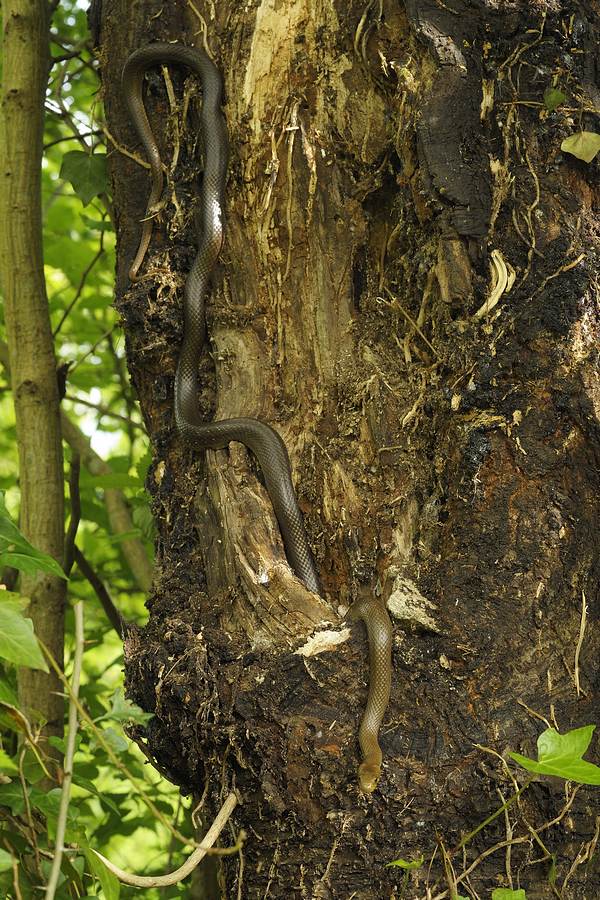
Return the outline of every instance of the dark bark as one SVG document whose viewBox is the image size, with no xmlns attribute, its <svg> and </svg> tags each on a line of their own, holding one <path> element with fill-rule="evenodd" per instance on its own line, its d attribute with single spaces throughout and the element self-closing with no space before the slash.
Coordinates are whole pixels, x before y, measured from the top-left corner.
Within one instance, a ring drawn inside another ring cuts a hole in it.
<svg viewBox="0 0 600 900">
<path fill-rule="evenodd" d="M 227 241 L 207 311 L 212 353 L 200 362 L 204 388 L 199 399 L 206 416 L 257 415 L 273 423 L 284 436 L 327 596 L 328 607 L 303 590 L 286 568 L 269 502 L 250 457 L 236 445 L 228 453 L 194 454 L 178 443 L 171 401 L 181 331 L 181 286 L 193 257 L 193 211 L 198 191 L 194 115 L 187 115 L 175 178 L 178 209 L 171 203 L 156 228 L 145 278 L 128 285 L 126 272 L 138 239 L 148 188 L 147 173 L 118 152 L 111 157 L 119 233 L 118 306 L 124 321 L 132 377 L 153 445 L 154 465 L 149 479 L 159 533 L 149 624 L 126 641 L 128 693 L 155 717 L 146 737 L 161 768 L 177 783 L 214 801 L 233 785 L 242 791 L 235 823 L 248 829 L 242 897 L 400 897 L 403 873 L 383 863 L 402 855 L 430 857 L 438 840 L 448 850 L 499 806 L 513 788 L 498 758 L 473 745 L 534 753 L 540 715 L 555 720 L 561 731 L 596 720 L 598 677 L 598 168 L 560 152 L 561 140 L 578 129 L 578 110 L 598 107 L 595 84 L 600 20 L 596 4 L 496 5 L 494 2 L 195 5 L 208 23 L 208 42 L 227 78 L 226 112 L 232 148 L 227 192 Z M 347 634 L 336 624 L 339 609 L 364 589 L 381 591 L 397 620 L 392 701 L 381 739 L 386 762 L 380 789 L 370 798 L 359 795 L 357 727 L 365 697 L 366 639 L 358 625 Z M 190 6 L 104 1 L 100 46 L 106 106 L 113 135 L 132 149 L 135 139 L 120 100 L 120 69 L 129 51 L 156 38 L 191 42 L 199 27 Z M 513 883 L 527 888 L 527 898 L 549 896 L 548 863 L 528 831 L 559 815 L 565 803 L 562 784 L 548 779 L 532 785 L 514 810 Z M 593 788 L 582 788 L 566 817 L 541 833 L 556 858 L 561 885 L 583 842 L 593 838 Z M 404 896 L 448 896 L 449 870 L 439 849 L 431 865 L 414 871 Z M 150 117 L 169 160 L 172 134 L 163 75 L 154 72 L 147 80 Z M 479 861 L 467 884 L 486 897 L 494 886 L 509 883 L 502 850 Z M 500 817 L 451 860 L 457 879 L 481 852 L 503 839 L 506 822 Z M 597 863 L 576 866 L 569 876 L 564 897 L 591 897 L 600 892 Z M 579 662 L 583 693 L 578 700 L 572 674 L 584 591 L 590 614 Z M 343 636 L 313 655 L 298 654 L 312 634 L 333 626 Z M 554 77 L 568 99 L 555 113 L 540 104 Z M 513 288 L 482 310 L 495 280 L 517 270 Z M 185 90 L 183 73 L 170 70 L 178 97 Z M 581 114 L 583 127 L 599 128 L 595 111 Z M 238 865 L 226 863 L 232 897 Z"/>
</svg>

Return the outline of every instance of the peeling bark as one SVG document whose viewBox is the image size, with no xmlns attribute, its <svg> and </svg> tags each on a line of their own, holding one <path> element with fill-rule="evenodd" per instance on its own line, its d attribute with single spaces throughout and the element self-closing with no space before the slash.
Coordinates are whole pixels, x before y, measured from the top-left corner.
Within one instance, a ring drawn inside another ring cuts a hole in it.
<svg viewBox="0 0 600 900">
<path fill-rule="evenodd" d="M 599 17 L 595 4 L 507 6 L 491 0 L 355 4 L 266 0 L 255 5 L 195 3 L 208 25 L 207 41 L 225 75 L 231 158 L 227 195 L 227 240 L 206 313 L 211 347 L 200 362 L 205 416 L 256 415 L 275 425 L 289 448 L 297 490 L 324 584 L 324 600 L 309 594 L 289 572 L 268 498 L 244 448 L 198 455 L 178 445 L 172 420 L 172 389 L 181 332 L 181 288 L 193 254 L 193 214 L 198 193 L 195 100 L 179 101 L 179 160 L 141 284 L 130 286 L 125 274 L 136 246 L 148 188 L 146 173 L 130 159 L 113 154 L 112 171 L 119 229 L 118 294 L 132 375 L 153 446 L 154 463 L 149 481 L 159 531 L 156 575 L 147 628 L 129 636 L 126 647 L 128 693 L 155 716 L 145 737 L 156 760 L 184 790 L 216 797 L 234 784 L 243 795 L 236 822 L 249 831 L 241 897 L 400 897 L 404 875 L 384 862 L 432 854 L 438 838 L 448 850 L 486 818 L 513 789 L 500 760 L 478 747 L 533 751 L 541 714 L 566 729 L 593 722 L 598 701 L 598 631 L 588 627 L 579 661 L 584 693 L 576 698 L 573 663 L 584 590 L 591 624 L 598 616 L 598 311 L 597 162 L 587 165 L 559 152 L 561 140 L 577 128 L 577 113 L 544 110 L 542 95 L 555 75 L 574 108 L 594 109 Z M 392 703 L 381 735 L 386 767 L 378 792 L 366 799 L 356 788 L 357 728 L 366 693 L 366 645 L 361 629 L 339 621 L 355 596 L 368 588 L 381 594 L 396 618 Z M 154 39 L 201 40 L 192 5 L 104 1 L 100 49 L 110 130 L 129 149 L 136 143 L 119 95 L 119 73 L 129 51 Z M 527 897 L 546 897 L 548 870 L 523 820 L 537 827 L 559 815 L 565 801 L 559 783 L 534 783 L 516 810 L 510 883 L 501 851 L 478 860 L 467 882 L 478 893 L 506 883 L 527 887 Z M 594 836 L 591 789 L 583 788 L 557 826 L 544 831 L 569 897 L 593 897 L 600 887 L 596 864 L 570 868 L 583 842 Z M 147 107 L 166 155 L 177 141 L 163 77 L 158 70 L 148 77 Z M 432 865 L 411 872 L 407 896 L 449 896 L 449 876 L 439 848 Z M 466 892 L 465 869 L 505 834 L 499 818 L 452 860 L 458 893 Z M 170 70 L 177 98 L 193 96 L 193 80 Z M 240 867 L 229 861 L 225 896 L 232 896 Z M 582 113 L 584 126 L 597 129 L 596 113 Z"/>
</svg>

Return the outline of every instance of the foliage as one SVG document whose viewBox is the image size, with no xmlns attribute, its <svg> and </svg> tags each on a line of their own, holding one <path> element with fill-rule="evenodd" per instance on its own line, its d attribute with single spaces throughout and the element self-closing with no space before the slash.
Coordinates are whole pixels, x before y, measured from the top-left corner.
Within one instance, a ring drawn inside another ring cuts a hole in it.
<svg viewBox="0 0 600 900">
<path fill-rule="evenodd" d="M 581 131 L 564 139 L 561 144 L 561 150 L 570 154 L 588 163 L 592 162 L 600 149 L 600 134 L 587 131 Z"/>
<path fill-rule="evenodd" d="M 148 449 L 132 389 L 128 382 L 117 316 L 113 307 L 114 236 L 106 177 L 106 149 L 99 101 L 90 108 L 90 98 L 97 97 L 99 85 L 89 42 L 85 12 L 76 0 L 64 0 L 54 12 L 51 34 L 53 62 L 46 102 L 46 142 L 42 173 L 42 198 L 46 279 L 57 360 L 69 367 L 63 411 L 91 439 L 93 448 L 110 467 L 111 475 L 90 474 L 83 464 L 80 478 L 81 516 L 76 543 L 124 616 L 140 622 L 144 614 L 144 596 L 136 583 L 122 551 L 122 536 L 112 535 L 104 502 L 105 489 L 119 488 L 131 505 L 135 527 L 128 535 L 140 539 L 151 556 L 151 515 L 143 485 L 149 462 Z M 80 724 L 76 740 L 72 790 L 58 899 L 88 896 L 159 898 L 158 890 L 139 891 L 119 884 L 89 850 L 91 847 L 148 875 L 184 861 L 169 825 L 174 821 L 185 836 L 191 835 L 186 810 L 177 790 L 158 776 L 122 730 L 130 723 L 145 723 L 149 716 L 123 698 L 122 643 L 110 626 L 94 590 L 75 565 L 69 581 L 69 599 L 84 601 L 86 633 L 80 701 L 92 721 Z M 0 592 L 2 631 L 0 638 L 0 897 L 40 897 L 39 886 L 47 882 L 57 825 L 61 775 L 39 741 L 40 720 L 28 720 L 19 709 L 16 687 L 16 665 L 47 667 L 26 614 L 27 600 L 19 595 L 13 571 L 63 573 L 56 563 L 32 547 L 18 530 L 19 496 L 14 414 L 4 372 L 0 406 L 4 426 L 0 433 L 0 490 L 6 494 L 0 501 L 0 578 L 16 590 Z M 74 643 L 72 608 L 67 611 L 66 670 L 70 673 Z M 150 813 L 137 785 L 144 784 L 165 824 Z M 179 885 L 159 894 L 162 899 L 184 896 L 189 888 Z M 66 447 L 66 479 L 72 452 Z M 63 752 L 63 741 L 53 740 L 54 747 Z M 0 340 L 5 340 L 0 318 Z"/>
<path fill-rule="evenodd" d="M 32 574 L 38 571 L 49 573 L 64 578 L 64 573 L 56 561 L 50 556 L 35 549 L 26 539 L 12 520 L 6 509 L 4 497 L 0 492 L 0 566 L 10 566 L 26 573 Z"/>
<path fill-rule="evenodd" d="M 559 734 L 556 730 L 549 728 L 540 735 L 537 742 L 538 752 L 538 761 L 533 760 L 513 752 L 508 755 L 531 773 L 551 775 L 574 781 L 581 784 L 600 785 L 600 767 L 581 759 L 590 744 L 596 725 L 589 725 L 571 731 L 563 735 Z"/>
<path fill-rule="evenodd" d="M 600 767 L 583 760 L 582 756 L 588 750 L 596 725 L 589 725 L 561 734 L 549 727 L 538 737 L 538 760 L 533 760 L 514 752 L 509 752 L 508 756 L 524 768 L 537 775 L 551 775 L 582 785 L 600 785 Z M 462 839 L 451 852 L 442 847 L 447 873 L 451 871 L 450 859 L 466 848 L 477 834 L 486 828 L 515 803 L 530 785 L 529 780 L 482 822 Z M 539 832 L 545 829 L 546 825 L 536 831 L 527 822 L 527 828 L 550 862 L 548 882 L 553 888 L 556 880 L 555 858 L 543 844 Z M 404 888 L 408 882 L 409 871 L 421 868 L 426 858 L 422 855 L 411 862 L 401 858 L 386 864 L 399 867 L 404 871 Z M 493 889 L 492 900 L 526 900 L 526 892 L 521 889 L 502 888 Z M 464 900 L 456 891 L 456 884 L 464 879 L 464 875 L 457 879 L 452 875 L 449 880 L 451 900 Z M 551 824 L 558 824 L 569 807 L 569 800 L 561 812 Z M 507 843 L 501 842 L 496 849 L 504 849 Z M 595 843 L 593 839 L 591 852 L 594 853 Z M 479 862 L 488 854 L 479 857 Z M 476 866 L 477 860 L 468 870 Z M 518 783 L 513 779 L 515 787 Z"/>
</svg>

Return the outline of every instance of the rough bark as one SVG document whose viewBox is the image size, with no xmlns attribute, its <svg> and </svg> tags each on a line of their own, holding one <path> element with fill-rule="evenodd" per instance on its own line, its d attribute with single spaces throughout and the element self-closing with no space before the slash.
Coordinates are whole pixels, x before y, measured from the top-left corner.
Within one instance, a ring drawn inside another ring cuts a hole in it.
<svg viewBox="0 0 600 900">
<path fill-rule="evenodd" d="M 20 527 L 32 544 L 62 562 L 64 534 L 64 485 L 57 377 L 43 271 L 40 192 L 44 99 L 48 73 L 48 6 L 45 0 L 3 0 L 3 36 L 2 131 L 0 141 L 0 265 L 19 456 Z M 22 577 L 21 592 L 32 600 L 28 609 L 37 634 L 61 666 L 63 655 L 65 581 L 52 576 Z M 22 668 L 19 672 L 19 697 L 22 710 L 47 722 L 44 733 L 63 736 L 64 707 L 61 682 L 55 675 Z"/>
<path fill-rule="evenodd" d="M 125 647 L 129 693 L 155 715 L 146 737 L 158 764 L 184 789 L 212 797 L 236 784 L 244 800 L 236 817 L 250 836 L 244 855 L 243 897 L 400 897 L 404 875 L 383 863 L 430 854 L 438 846 L 452 848 L 507 798 L 513 787 L 499 758 L 481 748 L 534 751 L 540 715 L 558 723 L 560 730 L 594 722 L 598 691 L 598 630 L 587 628 L 578 662 L 583 693 L 572 682 L 583 591 L 591 623 L 598 618 L 597 168 L 560 153 L 561 140 L 578 128 L 577 111 L 595 108 L 599 14 L 595 5 L 440 2 L 193 4 L 208 25 L 207 42 L 225 74 L 231 165 L 227 190 L 227 241 L 207 311 L 211 350 L 200 362 L 206 416 L 259 415 L 281 431 L 290 452 L 297 487 L 327 597 L 319 602 L 288 571 L 267 495 L 244 448 L 200 454 L 181 447 L 172 425 L 173 376 L 181 337 L 181 288 L 193 257 L 194 207 L 198 191 L 194 102 L 171 116 L 164 77 L 159 71 L 148 77 L 148 113 L 165 151 L 180 146 L 169 205 L 156 229 L 144 278 L 130 286 L 126 276 L 144 214 L 148 175 L 130 159 L 113 154 L 113 183 L 119 223 L 118 304 L 126 330 L 129 365 L 153 444 L 154 466 L 149 480 L 158 527 L 157 573 L 144 634 L 132 634 Z M 366 691 L 366 644 L 359 625 L 348 630 L 337 617 L 365 589 L 381 592 L 397 620 L 392 700 L 382 736 L 386 770 L 372 797 L 360 796 L 356 782 L 357 729 Z M 119 95 L 120 69 L 129 51 L 154 39 L 201 40 L 192 3 L 104 3 L 99 34 L 106 106 L 112 133 L 131 150 L 136 143 Z M 528 887 L 528 897 L 547 897 L 549 861 L 529 865 L 541 855 L 525 823 L 538 827 L 557 816 L 565 804 L 560 784 L 547 781 L 532 785 L 513 818 L 517 838 L 509 860 L 502 850 L 480 859 L 468 878 L 472 892 L 509 884 Z M 559 825 L 543 830 L 568 897 L 593 897 L 600 878 L 593 864 L 569 868 L 595 832 L 591 788 L 582 788 Z M 446 864 L 439 848 L 432 865 L 411 872 L 407 897 L 467 892 L 465 871 L 482 851 L 505 837 L 505 820 L 500 818 Z M 541 101 L 555 74 L 577 113 L 548 112 Z M 184 73 L 169 71 L 177 97 L 192 92 Z M 227 863 L 229 897 L 241 868 Z M 597 114 L 583 111 L 580 119 L 593 131 Z"/>
</svg>

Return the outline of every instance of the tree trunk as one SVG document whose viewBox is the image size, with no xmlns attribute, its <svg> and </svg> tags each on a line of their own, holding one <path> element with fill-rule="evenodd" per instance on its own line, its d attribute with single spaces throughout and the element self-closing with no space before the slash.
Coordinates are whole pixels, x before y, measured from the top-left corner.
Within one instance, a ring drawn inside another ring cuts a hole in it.
<svg viewBox="0 0 600 900">
<path fill-rule="evenodd" d="M 158 68 L 147 77 L 146 107 L 166 161 L 179 156 L 140 282 L 132 286 L 126 274 L 137 246 L 149 188 L 148 173 L 123 153 L 111 154 L 114 195 L 119 214 L 118 303 L 126 334 L 129 365 L 154 449 L 149 481 L 159 533 L 149 624 L 126 641 L 128 693 L 154 716 L 147 738 L 156 761 L 186 790 L 217 799 L 234 786 L 242 794 L 235 824 L 248 832 L 240 897 L 370 898 L 406 896 L 488 895 L 498 885 L 527 887 L 527 898 L 548 896 L 549 861 L 530 832 L 560 815 L 560 823 L 542 830 L 568 897 L 591 897 L 600 890 L 597 867 L 574 864 L 581 845 L 596 833 L 588 787 L 572 798 L 567 819 L 561 783 L 533 783 L 507 820 L 498 819 L 456 854 L 451 849 L 490 815 L 514 789 L 499 755 L 507 749 L 533 751 L 542 716 L 564 730 L 595 721 L 599 633 L 589 626 L 579 652 L 580 697 L 574 687 L 575 654 L 584 592 L 590 621 L 597 620 L 598 421 L 597 167 L 560 152 L 561 141 L 580 126 L 593 130 L 598 103 L 595 79 L 599 16 L 591 5 L 533 5 L 500 11 L 493 2 L 303 2 L 135 4 L 105 0 L 97 23 L 107 116 L 120 146 L 141 152 L 122 102 L 119 73 L 129 52 L 156 39 L 202 44 L 202 33 L 225 78 L 231 152 L 226 207 L 226 242 L 207 309 L 210 349 L 199 362 L 203 389 L 198 401 L 207 419 L 249 414 L 272 423 L 289 447 L 294 481 L 324 586 L 323 600 L 306 591 L 286 565 L 276 521 L 252 457 L 238 444 L 222 452 L 194 453 L 180 444 L 173 425 L 173 381 L 182 334 L 181 288 L 193 258 L 198 181 L 195 79 L 170 66 L 176 110 Z M 373 796 L 357 790 L 358 728 L 368 680 L 367 647 L 361 625 L 349 627 L 339 619 L 354 599 L 374 590 L 396 618 L 392 699 L 382 731 L 384 775 Z M 406 875 L 386 861 L 434 857 Z M 561 107 L 550 112 L 543 92 L 554 85 L 566 94 Z M 241 865 L 227 862 L 228 896 L 234 896 Z"/>
<path fill-rule="evenodd" d="M 44 102 L 48 73 L 48 4 L 43 0 L 5 0 L 3 7 L 3 36 L 2 131 L 0 142 L 0 168 L 2 187 L 0 194 L 0 264 L 12 391 L 14 400 L 19 458 L 20 528 L 33 545 L 62 562 L 64 537 L 64 481 L 56 368 L 43 269 L 40 187 Z M 37 634 L 61 666 L 63 657 L 65 581 L 48 574 L 21 578 L 21 593 L 32 600 L 28 611 Z M 56 675 L 35 670 L 19 669 L 19 697 L 21 708 L 37 722 L 40 717 L 45 723 L 44 734 L 62 737 L 64 722 L 63 686 Z M 58 751 L 48 748 L 51 756 Z"/>
</svg>

